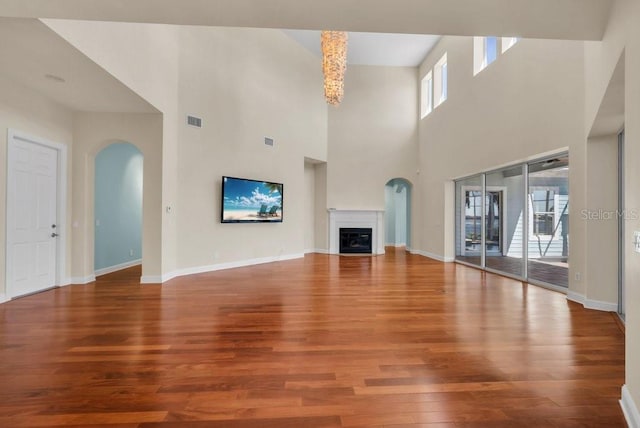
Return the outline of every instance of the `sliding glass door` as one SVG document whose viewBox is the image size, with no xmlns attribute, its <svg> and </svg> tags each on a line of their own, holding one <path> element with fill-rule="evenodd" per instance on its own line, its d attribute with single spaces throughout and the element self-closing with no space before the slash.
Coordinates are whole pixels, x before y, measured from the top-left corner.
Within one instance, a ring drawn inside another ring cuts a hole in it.
<svg viewBox="0 0 640 428">
<path fill-rule="evenodd" d="M 568 223 L 569 215 L 569 175 L 568 156 L 562 156 L 529 164 L 528 171 L 528 210 L 529 222 L 528 269 L 527 278 L 530 280 L 563 287 L 568 287 L 569 227 Z"/>
<path fill-rule="evenodd" d="M 568 154 L 524 164 L 520 164 L 456 181 L 456 260 L 509 276 L 545 285 L 568 287 L 569 232 L 568 223 Z"/>
<path fill-rule="evenodd" d="M 487 224 L 486 245 L 486 268 L 520 278 L 524 276 L 523 242 L 525 238 L 523 234 L 525 217 L 524 179 L 523 166 L 522 165 L 486 174 L 486 198 L 489 203 Z"/>
<path fill-rule="evenodd" d="M 482 252 L 483 218 L 484 220 L 483 209 L 484 205 L 482 197 L 482 176 L 475 176 L 467 179 L 458 181 L 456 185 L 456 259 L 463 262 L 478 266 L 482 266 Z"/>
</svg>

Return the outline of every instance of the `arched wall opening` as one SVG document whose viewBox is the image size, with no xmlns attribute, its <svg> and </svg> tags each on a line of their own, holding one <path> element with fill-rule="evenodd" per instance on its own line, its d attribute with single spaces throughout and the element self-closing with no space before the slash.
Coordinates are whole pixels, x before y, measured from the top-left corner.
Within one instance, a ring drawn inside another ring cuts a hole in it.
<svg viewBox="0 0 640 428">
<path fill-rule="evenodd" d="M 403 178 L 395 178 L 388 181 L 385 186 L 385 246 L 404 247 L 410 248 L 411 244 L 411 215 L 412 193 L 412 184 L 407 180 Z"/>
<path fill-rule="evenodd" d="M 94 208 L 94 269 L 97 276 L 142 264 L 143 186 L 144 155 L 135 145 L 125 142 L 116 142 L 104 147 L 95 157 Z"/>
</svg>

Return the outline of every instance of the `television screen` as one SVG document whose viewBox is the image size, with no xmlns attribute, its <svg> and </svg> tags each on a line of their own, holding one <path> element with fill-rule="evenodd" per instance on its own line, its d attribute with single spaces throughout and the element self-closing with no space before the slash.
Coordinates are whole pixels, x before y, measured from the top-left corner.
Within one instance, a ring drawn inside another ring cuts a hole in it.
<svg viewBox="0 0 640 428">
<path fill-rule="evenodd" d="M 222 223 L 267 222 L 283 222 L 283 184 L 247 179 L 222 176 Z"/>
</svg>

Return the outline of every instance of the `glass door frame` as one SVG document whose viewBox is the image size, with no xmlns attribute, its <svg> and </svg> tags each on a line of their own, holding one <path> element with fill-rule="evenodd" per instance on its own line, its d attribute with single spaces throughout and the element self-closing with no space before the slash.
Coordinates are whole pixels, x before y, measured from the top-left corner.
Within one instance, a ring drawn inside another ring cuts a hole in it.
<svg viewBox="0 0 640 428">
<path fill-rule="evenodd" d="M 481 199 L 482 203 L 481 220 L 481 264 L 477 265 L 457 259 L 458 255 L 453 258 L 455 262 L 461 264 L 522 281 L 556 291 L 566 293 L 570 288 L 534 279 L 529 277 L 529 256 L 528 252 L 529 240 L 529 220 L 530 210 L 528 201 L 529 199 L 529 165 L 538 163 L 564 156 L 569 156 L 569 151 L 565 149 L 561 151 L 541 157 L 522 162 L 517 163 L 455 179 L 456 183 L 478 177 L 481 179 Z M 486 238 L 485 209 L 487 188 L 486 183 L 487 175 L 508 169 L 517 167 L 522 166 L 523 182 L 522 191 L 524 196 L 523 201 L 522 262 L 522 269 L 521 276 L 491 268 L 486 266 Z M 454 243 L 460 232 L 463 245 L 465 236 L 464 227 L 464 220 L 465 216 L 461 212 L 461 224 L 454 228 Z M 477 186 L 462 186 L 461 198 L 464 207 L 464 190 L 473 188 L 477 189 Z M 570 257 L 570 247 L 569 250 L 567 261 Z M 462 230 L 457 228 L 462 226 Z M 569 188 L 569 182 L 566 187 Z"/>
<path fill-rule="evenodd" d="M 481 203 L 479 207 L 481 211 L 480 220 L 481 239 L 479 244 L 480 250 L 466 250 L 465 246 L 461 244 L 461 251 L 463 256 L 481 256 L 483 245 L 482 237 L 484 237 L 484 244 L 486 247 L 486 212 L 487 208 L 486 201 L 487 193 L 500 193 L 499 214 L 499 224 L 500 230 L 499 253 L 503 253 L 505 246 L 505 238 L 504 234 L 506 230 L 506 208 L 504 205 L 506 201 L 507 188 L 503 186 L 486 186 L 462 185 L 460 195 L 460 207 L 466 205 L 466 198 L 467 192 L 480 192 Z M 466 216 L 460 215 L 459 238 L 462 244 L 466 239 Z M 497 253 L 494 250 L 491 254 Z M 483 192 L 483 187 L 487 188 Z"/>
<path fill-rule="evenodd" d="M 625 307 L 625 235 L 626 231 L 625 226 L 626 215 L 625 208 L 625 188 L 624 147 L 625 133 L 623 128 L 618 135 L 618 226 L 618 307 L 617 312 L 621 319 L 625 321 L 626 308 Z"/>
</svg>

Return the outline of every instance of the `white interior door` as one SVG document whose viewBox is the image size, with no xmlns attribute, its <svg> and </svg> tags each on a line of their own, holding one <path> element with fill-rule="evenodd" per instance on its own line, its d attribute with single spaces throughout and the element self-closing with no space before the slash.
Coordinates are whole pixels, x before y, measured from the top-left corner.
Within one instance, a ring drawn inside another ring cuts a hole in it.
<svg viewBox="0 0 640 428">
<path fill-rule="evenodd" d="M 56 283 L 58 221 L 57 220 L 57 203 L 58 151 L 54 149 L 13 135 L 9 140 L 8 148 L 7 207 L 7 288 L 10 298 L 31 293 L 54 287 Z"/>
</svg>

